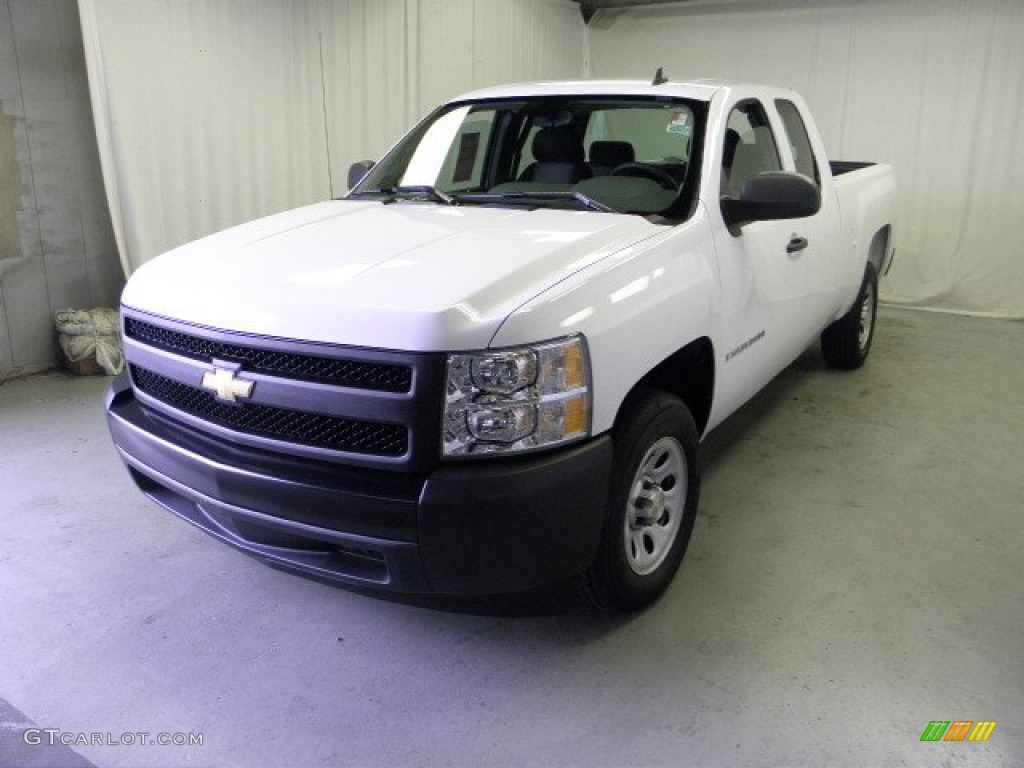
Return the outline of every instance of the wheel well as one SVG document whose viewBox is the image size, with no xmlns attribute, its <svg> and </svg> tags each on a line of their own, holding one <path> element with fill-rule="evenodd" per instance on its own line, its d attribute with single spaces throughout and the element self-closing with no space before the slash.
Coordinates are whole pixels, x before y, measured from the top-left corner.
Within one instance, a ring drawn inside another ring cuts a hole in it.
<svg viewBox="0 0 1024 768">
<path fill-rule="evenodd" d="M 697 428 L 698 434 L 702 435 L 708 423 L 712 403 L 714 379 L 714 360 L 713 347 L 710 339 L 703 337 L 692 342 L 670 356 L 645 375 L 632 390 L 630 394 L 640 388 L 654 388 L 668 392 L 680 398 L 688 406 Z"/>
<path fill-rule="evenodd" d="M 889 246 L 891 231 L 891 225 L 885 225 L 875 233 L 869 247 L 868 256 L 868 262 L 874 266 L 876 274 L 881 278 L 882 274 L 882 269 Z"/>
</svg>

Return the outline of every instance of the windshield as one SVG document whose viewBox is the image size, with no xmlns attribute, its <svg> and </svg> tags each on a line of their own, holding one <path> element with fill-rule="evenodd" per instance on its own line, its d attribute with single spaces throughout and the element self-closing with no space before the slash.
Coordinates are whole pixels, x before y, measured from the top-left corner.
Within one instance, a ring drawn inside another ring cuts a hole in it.
<svg viewBox="0 0 1024 768">
<path fill-rule="evenodd" d="M 705 107 L 702 103 L 662 98 L 547 97 L 451 104 L 430 116 L 401 141 L 350 193 L 349 197 L 426 201 L 452 205 L 467 204 L 565 208 L 637 214 L 678 220 L 690 216 L 696 196 Z"/>
</svg>

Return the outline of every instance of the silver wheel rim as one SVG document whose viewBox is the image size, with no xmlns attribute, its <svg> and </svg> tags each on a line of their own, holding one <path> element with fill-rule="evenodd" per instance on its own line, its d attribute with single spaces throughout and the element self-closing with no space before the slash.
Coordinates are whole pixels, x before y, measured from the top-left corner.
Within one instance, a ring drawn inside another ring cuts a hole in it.
<svg viewBox="0 0 1024 768">
<path fill-rule="evenodd" d="M 861 307 L 859 321 L 858 344 L 859 348 L 862 352 L 866 349 L 871 337 L 875 314 L 874 289 L 872 284 L 869 280 L 865 287 L 865 293 Z"/>
<path fill-rule="evenodd" d="M 688 489 L 686 457 L 679 441 L 671 437 L 662 437 L 648 449 L 635 474 L 628 499 L 623 530 L 626 560 L 631 570 L 639 576 L 646 576 L 658 569 L 666 558 L 679 532 Z"/>
</svg>

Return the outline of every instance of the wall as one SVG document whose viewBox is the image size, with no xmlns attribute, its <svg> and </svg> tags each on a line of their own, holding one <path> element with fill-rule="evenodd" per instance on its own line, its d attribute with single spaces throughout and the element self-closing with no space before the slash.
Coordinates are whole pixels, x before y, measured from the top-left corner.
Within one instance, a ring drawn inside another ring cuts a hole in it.
<svg viewBox="0 0 1024 768">
<path fill-rule="evenodd" d="M 0 379 L 50 367 L 57 358 L 52 312 L 69 307 L 115 306 L 123 281 L 108 215 L 95 140 L 77 8 L 74 0 L 0 0 Z"/>
<path fill-rule="evenodd" d="M 1018 127 L 1024 119 L 1024 3 L 1014 0 L 697 0 L 684 4 L 598 14 L 590 27 L 590 74 L 595 77 L 650 77 L 659 65 L 671 79 L 720 78 L 766 82 L 795 88 L 806 96 L 831 154 L 838 159 L 886 161 L 894 165 L 901 188 L 896 234 L 897 260 L 881 287 L 882 298 L 909 306 L 1003 317 L 1024 317 L 1024 265 L 1015 224 L 1024 206 L 1024 147 Z"/>
</svg>

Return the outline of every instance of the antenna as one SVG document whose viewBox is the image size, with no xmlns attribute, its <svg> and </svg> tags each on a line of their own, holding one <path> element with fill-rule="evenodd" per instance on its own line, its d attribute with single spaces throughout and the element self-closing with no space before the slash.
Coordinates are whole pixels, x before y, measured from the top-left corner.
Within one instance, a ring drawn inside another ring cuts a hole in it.
<svg viewBox="0 0 1024 768">
<path fill-rule="evenodd" d="M 320 72 L 325 145 L 327 172 L 330 197 L 334 198 L 333 183 L 328 118 L 326 98 L 326 91 L 324 67 L 324 60 L 322 32 L 318 32 L 320 61 Z"/>
<path fill-rule="evenodd" d="M 654 86 L 658 86 L 668 82 L 668 78 L 663 75 L 663 67 L 658 67 L 653 80 L 651 84 Z"/>
</svg>

